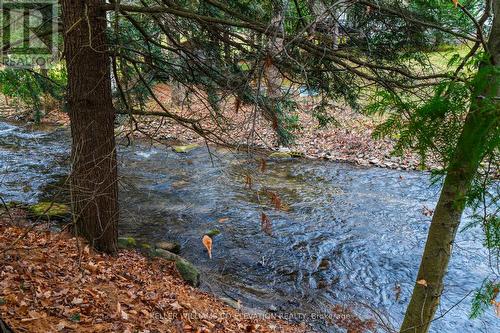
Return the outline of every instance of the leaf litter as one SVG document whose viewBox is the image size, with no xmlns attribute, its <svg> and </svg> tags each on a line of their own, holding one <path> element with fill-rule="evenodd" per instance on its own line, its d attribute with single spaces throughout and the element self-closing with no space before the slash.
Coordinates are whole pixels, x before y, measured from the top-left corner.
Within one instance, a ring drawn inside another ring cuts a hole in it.
<svg viewBox="0 0 500 333">
<path fill-rule="evenodd" d="M 309 332 L 304 325 L 294 325 L 275 319 L 250 317 L 239 311 L 230 307 L 211 295 L 186 284 L 181 279 L 173 263 L 160 258 L 150 259 L 135 251 L 120 251 L 117 256 L 111 256 L 93 251 L 82 239 L 76 238 L 67 232 L 50 232 L 47 225 L 37 226 L 26 234 L 27 222 L 18 220 L 15 224 L 5 218 L 0 220 L 0 317 L 16 332 L 141 332 L 145 333 L 162 332 Z M 15 247 L 9 246 L 17 241 Z"/>
</svg>

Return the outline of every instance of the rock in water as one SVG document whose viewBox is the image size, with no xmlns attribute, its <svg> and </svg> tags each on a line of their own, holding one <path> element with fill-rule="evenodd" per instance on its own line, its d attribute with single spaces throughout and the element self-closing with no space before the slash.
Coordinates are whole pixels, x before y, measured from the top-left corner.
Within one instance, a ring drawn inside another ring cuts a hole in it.
<svg viewBox="0 0 500 333">
<path fill-rule="evenodd" d="M 181 258 L 181 259 L 177 260 L 176 263 L 176 267 L 179 272 L 181 276 L 186 282 L 192 286 L 197 287 L 199 286 L 200 282 L 200 274 L 196 267 L 192 264 L 186 260 Z"/>
<path fill-rule="evenodd" d="M 290 157 L 297 158 L 304 158 L 305 156 L 306 155 L 302 152 L 295 151 L 291 151 L 289 154 L 292 156 Z"/>
<path fill-rule="evenodd" d="M 222 232 L 218 229 L 212 229 L 210 230 L 206 233 L 204 234 L 212 238 L 220 234 Z"/>
<path fill-rule="evenodd" d="M 318 270 L 326 270 L 330 268 L 330 261 L 328 259 L 324 258 L 325 259 L 322 259 L 320 263 L 318 268 L 320 269 Z"/>
<path fill-rule="evenodd" d="M 269 155 L 269 158 L 283 159 L 292 158 L 301 158 L 305 157 L 305 154 L 301 152 L 295 151 L 276 151 L 278 152 L 274 152 Z"/>
<path fill-rule="evenodd" d="M 281 159 L 292 158 L 292 155 L 288 152 L 274 152 L 269 155 L 269 158 L 276 158 Z"/>
<path fill-rule="evenodd" d="M 270 305 L 268 309 L 269 312 L 274 312 L 272 313 L 278 312 L 278 308 L 274 305 Z"/>
<path fill-rule="evenodd" d="M 157 248 L 154 252 L 154 256 L 160 257 L 166 259 L 166 260 L 175 261 L 182 259 L 180 256 L 169 251 L 163 249 Z"/>
<path fill-rule="evenodd" d="M 160 257 L 166 260 L 175 261 L 176 267 L 184 281 L 185 281 L 192 286 L 198 287 L 200 283 L 200 274 L 197 268 L 191 263 L 185 259 L 173 253 L 166 250 L 157 248 L 154 252 L 154 256 Z"/>
<path fill-rule="evenodd" d="M 220 300 L 231 307 L 235 309 L 240 310 L 241 308 L 241 304 L 240 302 L 230 298 L 225 297 L 221 297 Z"/>
<path fill-rule="evenodd" d="M 172 148 L 173 150 L 178 153 L 187 153 L 199 147 L 199 145 L 197 144 L 188 144 L 190 145 L 174 146 Z"/>
<path fill-rule="evenodd" d="M 152 248 L 150 244 L 146 243 L 142 243 L 140 246 L 141 249 L 146 250 L 151 250 Z"/>
<path fill-rule="evenodd" d="M 162 241 L 155 244 L 156 248 L 165 250 L 173 253 L 178 254 L 180 253 L 180 246 L 178 243 L 172 242 Z"/>
</svg>

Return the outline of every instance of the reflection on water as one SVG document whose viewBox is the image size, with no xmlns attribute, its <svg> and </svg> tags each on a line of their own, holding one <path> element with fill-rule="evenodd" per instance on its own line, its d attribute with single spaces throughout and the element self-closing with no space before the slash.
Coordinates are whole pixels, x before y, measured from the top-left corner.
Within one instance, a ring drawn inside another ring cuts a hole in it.
<svg viewBox="0 0 500 333">
<path fill-rule="evenodd" d="M 280 312 L 310 313 L 326 311 L 329 304 L 353 301 L 367 304 L 389 314 L 395 326 L 401 321 L 415 278 L 430 219 L 422 214 L 422 207 L 434 207 L 440 188 L 430 186 L 428 174 L 372 168 L 358 168 L 351 165 L 302 160 L 268 162 L 265 172 L 261 172 L 256 158 L 217 149 L 211 159 L 206 149 L 199 149 L 184 155 L 176 154 L 163 148 L 140 144 L 119 149 L 121 218 L 120 233 L 134 236 L 144 241 L 177 240 L 182 246 L 182 255 L 198 265 L 204 274 L 203 288 L 224 297 L 238 299 L 247 307 Z M 69 153 L 67 133 L 63 131 L 47 132 L 32 132 L 0 122 L 0 147 L 2 175 L 1 194 L 8 200 L 35 201 L 40 188 L 53 176 L 64 174 L 65 168 L 58 163 Z M 489 273 L 487 254 L 481 245 L 481 230 L 473 230 L 459 234 L 438 316 L 446 311 L 481 283 Z M 490 311 L 481 320 L 467 320 L 471 299 L 470 295 L 433 324 L 432 332 L 494 332 L 499 320 Z M 212 229 L 219 229 L 222 233 L 214 238 L 213 260 L 209 260 L 200 241 L 203 234 Z M 263 191 L 258 191 L 263 188 L 279 194 L 285 211 L 277 211 Z M 262 233 L 260 219 L 263 211 L 272 222 L 272 236 Z M 252 190 L 245 186 L 246 174 L 252 174 Z M 334 331 L 316 320 L 317 328 Z M 24 184 L 32 186 L 30 191 L 22 192 Z M 401 295 L 395 290 L 401 286 Z"/>
</svg>

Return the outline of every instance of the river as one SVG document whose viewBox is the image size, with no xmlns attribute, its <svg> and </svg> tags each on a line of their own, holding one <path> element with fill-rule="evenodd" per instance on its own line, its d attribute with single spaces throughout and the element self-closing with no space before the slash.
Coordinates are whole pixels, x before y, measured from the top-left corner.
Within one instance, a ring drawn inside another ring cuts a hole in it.
<svg viewBox="0 0 500 333">
<path fill-rule="evenodd" d="M 140 141 L 128 146 L 121 145 L 119 149 L 120 197 L 121 210 L 120 233 L 150 243 L 162 240 L 178 241 L 182 246 L 181 254 L 201 269 L 203 281 L 201 288 L 218 296 L 240 300 L 244 308 L 280 314 L 294 314 L 294 318 L 305 318 L 320 331 L 336 332 L 318 313 L 328 312 L 332 304 L 352 304 L 362 315 L 372 308 L 385 315 L 395 327 L 401 322 L 412 289 L 431 218 L 423 214 L 424 207 L 434 208 L 439 192 L 439 184 L 431 184 L 429 173 L 358 167 L 349 164 L 301 159 L 268 161 L 264 172 L 260 168 L 257 156 L 217 149 L 200 148 L 185 154 L 178 154 L 164 147 Z M 6 201 L 15 200 L 30 203 L 55 195 L 67 169 L 70 140 L 67 130 L 58 128 L 34 129 L 24 126 L 0 122 L 0 193 Z M 458 234 L 442 300 L 437 316 L 445 315 L 433 323 L 431 332 L 495 332 L 500 322 L 491 309 L 480 319 L 468 320 L 473 292 L 491 272 L 488 263 L 488 254 L 482 245 L 482 230 L 475 228 Z M 213 228 L 221 231 L 213 240 L 213 259 L 209 260 L 201 242 L 202 235 Z M 281 200 L 283 209 L 277 211 L 262 189 L 277 193 Z M 268 216 L 272 226 L 271 235 L 261 231 L 261 212 Z M 252 189 L 245 185 L 246 175 L 252 175 Z"/>
</svg>

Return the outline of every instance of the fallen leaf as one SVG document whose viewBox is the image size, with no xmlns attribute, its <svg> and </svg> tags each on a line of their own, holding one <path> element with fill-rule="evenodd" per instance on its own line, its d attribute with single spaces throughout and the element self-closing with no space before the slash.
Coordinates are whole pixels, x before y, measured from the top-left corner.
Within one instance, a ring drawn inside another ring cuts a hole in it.
<svg viewBox="0 0 500 333">
<path fill-rule="evenodd" d="M 212 259 L 212 239 L 207 235 L 205 235 L 202 240 L 203 245 L 204 245 L 208 252 L 209 258 Z"/>
<path fill-rule="evenodd" d="M 116 311 L 116 316 L 125 320 L 128 320 L 128 314 L 123 310 L 122 309 L 120 302 L 117 302 Z"/>
<path fill-rule="evenodd" d="M 220 218 L 218 221 L 219 223 L 223 223 L 229 221 L 229 218 L 225 217 L 224 218 Z"/>
<path fill-rule="evenodd" d="M 272 235 L 272 225 L 271 221 L 266 214 L 262 212 L 261 215 L 261 228 L 266 234 L 271 235 Z"/>
<path fill-rule="evenodd" d="M 83 299 L 79 298 L 73 298 L 73 301 L 72 299 L 71 304 L 76 305 L 82 304 L 83 303 Z"/>
<path fill-rule="evenodd" d="M 64 321 L 61 321 L 57 324 L 56 329 L 58 331 L 62 331 L 64 329 L 66 325 Z"/>
<path fill-rule="evenodd" d="M 122 310 L 120 314 L 120 317 L 124 320 L 128 320 L 128 314 L 124 311 Z"/>
<path fill-rule="evenodd" d="M 40 317 L 40 314 L 36 311 L 32 311 L 34 310 L 30 311 L 27 313 L 31 316 L 29 317 L 36 319 Z"/>
<path fill-rule="evenodd" d="M 267 164 L 266 160 L 263 158 L 261 158 L 260 163 L 260 170 L 261 172 L 265 172 Z"/>
<path fill-rule="evenodd" d="M 176 310 L 180 310 L 184 308 L 176 301 L 172 303 L 169 305 L 173 308 L 171 309 L 178 311 Z"/>
<path fill-rule="evenodd" d="M 26 322 L 36 320 L 39 318 L 24 318 L 20 320 L 22 321 L 20 322 Z"/>
</svg>

